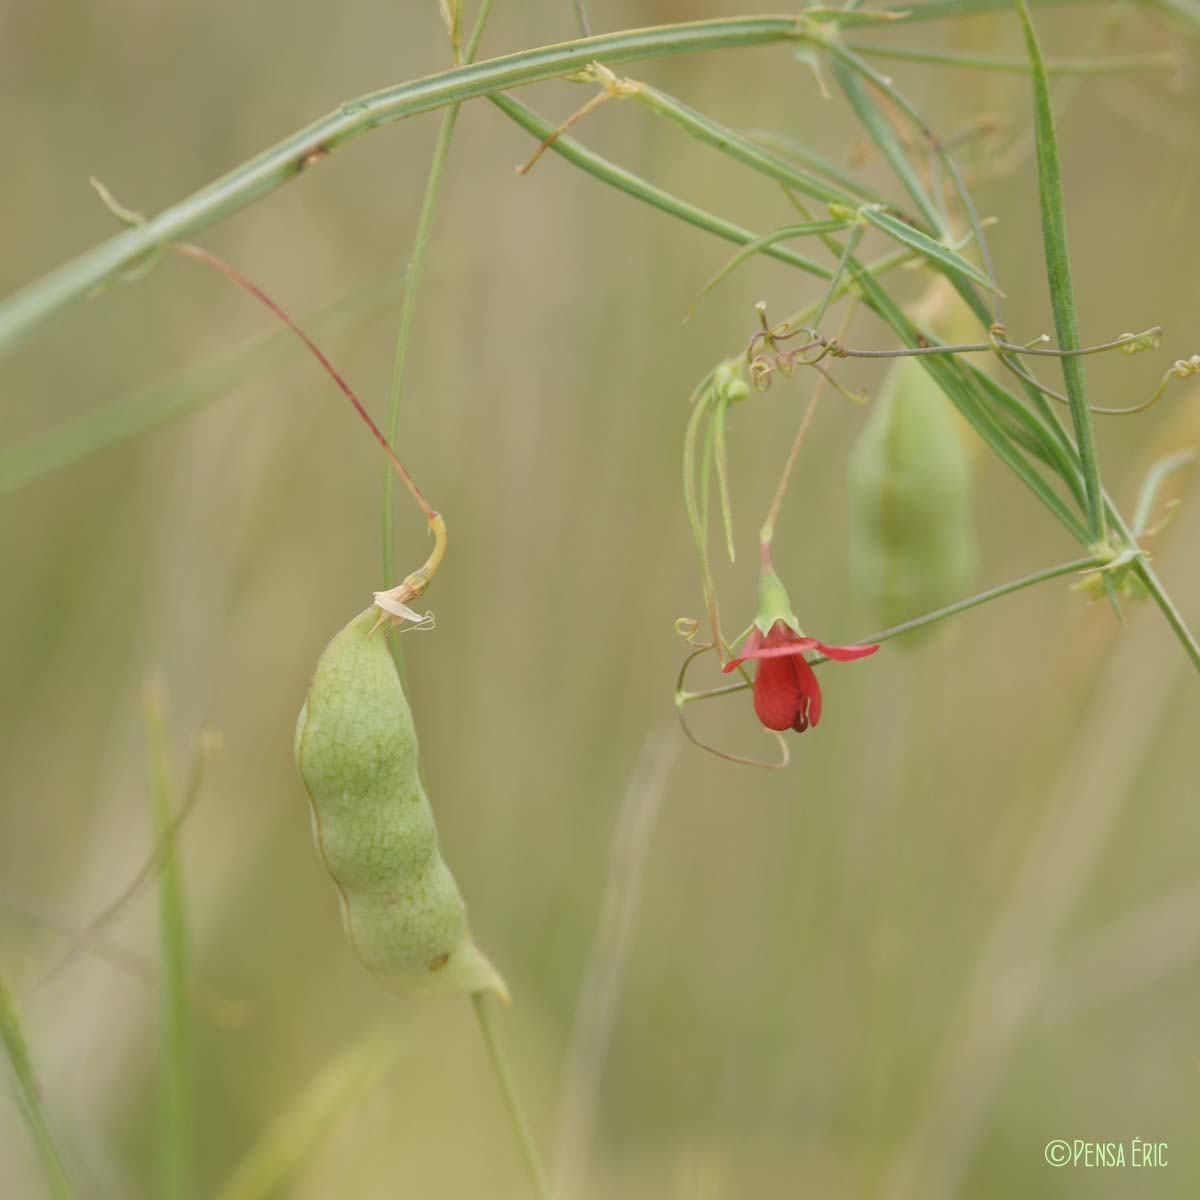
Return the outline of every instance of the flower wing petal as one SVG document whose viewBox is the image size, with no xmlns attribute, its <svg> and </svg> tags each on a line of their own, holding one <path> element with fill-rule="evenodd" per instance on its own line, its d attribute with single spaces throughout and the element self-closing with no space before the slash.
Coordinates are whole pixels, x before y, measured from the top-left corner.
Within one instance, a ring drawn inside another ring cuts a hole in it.
<svg viewBox="0 0 1200 1200">
<path fill-rule="evenodd" d="M 814 648 L 831 660 L 840 662 L 857 660 L 875 653 L 879 648 L 879 644 L 856 646 L 830 646 L 814 641 Z"/>
<path fill-rule="evenodd" d="M 755 626 L 747 639 L 740 655 L 724 665 L 722 669 L 724 673 L 730 673 L 743 663 L 749 659 L 758 657 L 758 653 L 766 644 L 766 638 Z"/>
<path fill-rule="evenodd" d="M 723 667 L 726 674 L 748 659 L 763 660 L 801 655 L 809 650 L 820 649 L 820 643 L 814 638 L 797 636 L 787 641 L 770 644 L 756 632 L 748 640 L 740 656 Z M 751 645 L 757 635 L 759 642 Z M 853 657 L 861 657 L 856 653 Z"/>
</svg>

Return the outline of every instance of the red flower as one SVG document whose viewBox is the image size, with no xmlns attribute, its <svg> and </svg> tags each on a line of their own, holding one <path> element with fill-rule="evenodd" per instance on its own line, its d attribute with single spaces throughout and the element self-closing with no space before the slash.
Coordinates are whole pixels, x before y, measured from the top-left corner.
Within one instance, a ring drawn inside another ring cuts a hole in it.
<svg viewBox="0 0 1200 1200">
<path fill-rule="evenodd" d="M 783 619 L 775 620 L 766 636 L 755 626 L 738 657 L 723 667 L 726 674 L 750 658 L 758 661 L 754 685 L 754 707 L 759 719 L 767 729 L 782 731 L 790 728 L 800 732 L 818 724 L 822 709 L 822 696 L 815 673 L 804 657 L 805 652 L 815 650 L 834 661 L 851 661 L 873 654 L 879 647 L 875 645 L 838 647 L 824 645 L 816 639 L 797 634 Z"/>
</svg>

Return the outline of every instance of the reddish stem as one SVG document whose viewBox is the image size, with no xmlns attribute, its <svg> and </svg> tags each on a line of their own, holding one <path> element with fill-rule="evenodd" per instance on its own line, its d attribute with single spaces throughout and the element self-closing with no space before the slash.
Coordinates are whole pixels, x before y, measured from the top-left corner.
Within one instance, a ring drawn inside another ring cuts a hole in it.
<svg viewBox="0 0 1200 1200">
<path fill-rule="evenodd" d="M 218 257 L 194 244 L 173 242 L 174 249 L 219 271 L 263 304 L 297 336 L 317 359 L 351 403 L 380 445 L 418 504 L 431 526 L 439 515 L 428 503 L 413 479 L 401 462 L 382 431 L 359 400 L 349 385 L 311 338 L 262 290 Z"/>
</svg>

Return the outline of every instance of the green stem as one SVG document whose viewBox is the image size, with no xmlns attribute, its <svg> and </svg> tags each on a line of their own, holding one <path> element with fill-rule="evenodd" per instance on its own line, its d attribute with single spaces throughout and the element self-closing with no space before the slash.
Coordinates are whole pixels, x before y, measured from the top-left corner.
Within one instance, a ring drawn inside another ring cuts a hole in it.
<svg viewBox="0 0 1200 1200">
<path fill-rule="evenodd" d="M 880 11 L 893 14 L 896 18 L 911 22 L 985 14 L 998 11 L 1011 11 L 1013 0 L 930 0 L 909 4 L 901 0 L 883 6 Z M 1200 7 L 1192 0 L 1135 0 L 1135 6 L 1157 11 L 1178 19 L 1195 31 L 1200 28 Z M 1106 6 L 1110 0 L 1034 0 L 1033 7 L 1091 7 Z"/>
<path fill-rule="evenodd" d="M 3 979 L 0 977 L 0 1039 L 8 1058 L 13 1077 L 18 1105 L 37 1147 L 50 1191 L 56 1200 L 71 1200 L 73 1193 L 68 1181 L 62 1157 L 52 1135 L 42 1106 L 42 1102 L 31 1060 L 18 1017 Z"/>
<path fill-rule="evenodd" d="M 1073 573 L 1086 571 L 1102 567 L 1108 562 L 1106 558 L 1092 556 L 1075 560 L 1033 573 L 880 632 L 851 644 L 859 645 L 880 643 L 971 609 L 1028 587 Z M 814 656 L 813 663 L 826 661 L 823 655 Z"/>
<path fill-rule="evenodd" d="M 594 176 L 652 204 L 732 240 L 753 240 L 743 230 L 740 237 L 714 226 L 715 219 L 696 212 L 678 213 L 674 207 L 683 203 L 597 156 L 570 139 L 562 136 L 549 147 Z M 1076 538 L 1087 545 L 1090 541 L 1086 528 L 1053 494 L 1043 479 L 1006 440 L 992 413 L 981 407 L 973 413 L 960 408 L 966 418 Z M 867 268 L 852 257 L 847 261 L 848 273 L 834 294 L 857 286 L 868 306 L 878 312 L 907 343 L 916 344 L 918 334 L 891 299 L 875 283 L 873 277 L 913 257 L 911 251 L 892 255 Z M 738 133 L 716 124 L 658 92 L 653 92 L 653 110 L 669 116 L 687 132 L 727 153 L 732 144 L 746 142 Z M 554 128 L 508 97 L 492 97 L 495 104 L 530 131 L 545 138 Z M 820 236 L 840 261 L 844 246 L 830 235 Z M 819 266 L 815 272 L 829 278 L 833 273 Z M 770 173 L 777 178 L 775 163 L 770 163 Z M 749 165 L 748 157 L 738 153 L 737 158 Z M 945 376 L 945 370 L 937 369 L 934 377 Z M 773 246 L 763 253 L 780 249 Z M 953 390 L 947 381 L 948 395 Z"/>
<path fill-rule="evenodd" d="M 638 82 L 634 97 L 654 113 L 676 123 L 691 136 L 750 168 L 800 193 L 825 204 L 836 204 L 853 209 L 857 206 L 854 197 L 811 174 L 800 169 L 744 136 L 713 120 L 703 113 L 650 85 Z"/>
<path fill-rule="evenodd" d="M 153 684 L 146 690 L 145 707 L 150 795 L 155 841 L 164 848 L 159 867 L 159 921 L 164 975 L 160 1128 L 160 1190 L 165 1200 L 183 1200 L 189 1194 L 191 1069 L 187 934 L 180 862 L 172 837 L 177 818 L 167 723 L 165 693 Z"/>
<path fill-rule="evenodd" d="M 855 53 L 872 57 L 931 64 L 955 68 L 979 69 L 1018 74 L 1029 74 L 1032 68 L 1027 59 L 1005 56 L 934 51 L 877 45 L 869 45 L 855 42 L 850 47 Z M 1179 57 L 1170 51 L 1088 58 L 1046 59 L 1045 64 L 1046 74 L 1064 76 L 1087 76 L 1116 74 L 1149 70 L 1168 70 L 1179 67 Z"/>
<path fill-rule="evenodd" d="M 386 437 L 390 445 L 396 445 L 404 390 L 404 376 L 416 307 L 434 215 L 450 147 L 462 102 L 455 102 L 444 113 L 433 155 L 413 243 L 396 344 L 390 390 Z M 396 475 L 391 462 L 384 463 L 381 523 L 381 545 L 383 590 L 389 590 L 396 585 L 394 522 L 394 492 Z M 465 52 L 465 61 L 469 64 L 475 56 L 490 14 L 493 0 L 483 0 Z M 389 636 L 389 645 L 398 670 L 403 670 L 397 637 Z"/>
<path fill-rule="evenodd" d="M 966 611 L 1028 587 L 1076 572 L 1082 572 L 1103 567 L 1110 560 L 1098 557 L 1088 557 L 1061 564 L 1020 578 L 851 643 L 856 646 L 878 644 Z M 698 693 L 685 693 L 677 699 L 684 704 L 693 700 L 712 698 L 748 689 L 753 683 L 743 682 Z M 809 661 L 813 666 L 829 660 L 824 655 L 816 654 Z"/>
<path fill-rule="evenodd" d="M 520 1150 L 539 1200 L 550 1200 L 550 1193 L 539 1155 L 525 1116 L 507 1060 L 495 1034 L 485 992 L 476 992 L 471 998 L 497 1083 L 519 1144 Z"/>
<path fill-rule="evenodd" d="M 744 246 L 760 240 L 760 236 L 677 197 L 593 152 L 574 139 L 564 135 L 551 142 L 548 149 L 605 183 L 670 215 L 733 243 Z M 489 98 L 505 115 L 534 136 L 544 141 L 555 131 L 555 125 L 508 95 L 494 95 Z M 762 245 L 759 253 L 789 264 L 821 278 L 829 278 L 830 270 L 782 245 Z"/>
<path fill-rule="evenodd" d="M 600 58 L 609 65 L 676 54 L 792 41 L 797 37 L 795 17 L 786 16 L 717 19 L 614 33 L 525 51 L 454 69 L 378 91 L 350 102 L 257 155 L 140 226 L 123 231 L 0 303 L 0 351 L 6 350 L 65 305 L 126 271 L 162 244 L 191 237 L 293 179 L 334 150 L 381 125 L 488 94 L 570 74 Z"/>
<path fill-rule="evenodd" d="M 1195 667 L 1200 671 L 1200 645 L 1144 555 L 1136 559 L 1135 568 L 1139 577 L 1157 604 L 1175 635 L 1184 648 Z"/>
</svg>

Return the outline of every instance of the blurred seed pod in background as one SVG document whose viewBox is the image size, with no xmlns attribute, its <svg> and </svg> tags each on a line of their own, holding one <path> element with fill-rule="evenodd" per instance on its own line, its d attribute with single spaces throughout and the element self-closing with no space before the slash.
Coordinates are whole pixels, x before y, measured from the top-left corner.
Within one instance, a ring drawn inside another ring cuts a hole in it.
<svg viewBox="0 0 1200 1200">
<path fill-rule="evenodd" d="M 916 358 L 900 358 L 890 367 L 868 419 L 851 452 L 849 466 L 851 509 L 850 563 L 858 592 L 873 627 L 887 628 L 943 606 L 965 595 L 975 571 L 978 554 L 973 512 L 973 457 L 959 415 Z"/>
</svg>

